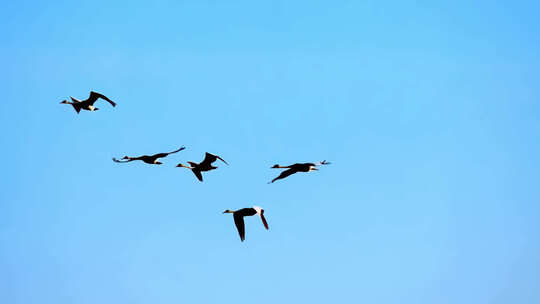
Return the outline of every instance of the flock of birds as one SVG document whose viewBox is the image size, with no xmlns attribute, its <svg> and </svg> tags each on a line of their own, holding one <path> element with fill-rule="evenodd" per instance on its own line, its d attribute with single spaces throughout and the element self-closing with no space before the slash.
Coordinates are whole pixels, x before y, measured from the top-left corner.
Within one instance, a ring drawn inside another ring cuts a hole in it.
<svg viewBox="0 0 540 304">
<path fill-rule="evenodd" d="M 245 230 L 244 217 L 249 216 L 258 215 L 261 219 L 264 226 L 268 231 L 269 227 L 264 214 L 264 209 L 258 206 L 254 206 L 249 208 L 244 208 L 237 210 L 226 210 L 222 213 L 232 213 L 236 227 L 238 231 L 241 241 L 245 241 Z M 191 170 L 201 183 L 203 180 L 202 172 L 210 171 L 219 168 L 211 164 L 219 160 L 228 165 L 224 159 L 217 155 L 206 152 L 204 159 L 199 163 L 188 161 L 189 166 L 180 163 L 175 167 L 183 167 Z M 63 100 L 60 104 L 68 104 L 72 105 L 76 112 L 79 114 L 81 110 L 96 111 L 99 109 L 93 105 L 99 98 L 109 102 L 114 108 L 117 104 L 107 97 L 97 92 L 91 91 L 89 97 L 83 101 L 70 96 L 71 101 Z M 269 184 L 299 172 L 309 172 L 319 170 L 315 167 L 331 164 L 324 160 L 317 163 L 297 163 L 287 166 L 281 166 L 277 164 L 271 167 L 275 169 L 288 169 L 282 171 L 280 175 L 268 182 Z M 182 147 L 172 152 L 159 153 L 152 155 L 143 155 L 135 157 L 125 156 L 120 159 L 113 158 L 113 161 L 119 163 L 125 163 L 139 160 L 147 164 L 156 165 L 160 165 L 163 163 L 158 160 L 172 154 L 182 151 L 186 147 Z"/>
</svg>

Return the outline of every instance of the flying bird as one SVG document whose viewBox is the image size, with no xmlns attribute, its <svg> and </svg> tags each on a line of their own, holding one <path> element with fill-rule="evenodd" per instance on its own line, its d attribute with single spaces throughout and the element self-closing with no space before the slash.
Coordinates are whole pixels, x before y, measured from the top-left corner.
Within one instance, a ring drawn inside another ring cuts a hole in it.
<svg viewBox="0 0 540 304">
<path fill-rule="evenodd" d="M 326 165 L 330 164 L 330 162 L 326 162 L 326 160 L 321 161 L 323 162 L 315 163 L 296 163 L 292 165 L 288 166 L 281 166 L 277 164 L 270 168 L 274 168 L 289 169 L 284 171 L 278 176 L 268 183 L 272 183 L 277 180 L 285 178 L 289 176 L 298 172 L 308 172 L 318 170 L 316 167 L 322 165 Z"/>
<path fill-rule="evenodd" d="M 100 110 L 96 107 L 94 107 L 94 103 L 100 98 L 108 102 L 114 107 L 116 106 L 116 103 L 111 100 L 107 97 L 99 93 L 92 91 L 91 90 L 89 97 L 85 100 L 79 100 L 75 98 L 70 96 L 70 97 L 72 101 L 64 100 L 60 103 L 63 104 L 71 104 L 77 113 L 79 113 L 81 109 L 84 110 L 93 111 Z"/>
<path fill-rule="evenodd" d="M 133 157 L 125 156 L 120 160 L 113 158 L 113 161 L 120 163 L 124 163 L 133 161 L 138 160 L 140 160 L 148 164 L 152 164 L 161 165 L 162 163 L 156 160 L 160 159 L 158 158 L 163 158 L 169 155 L 170 154 L 176 153 L 185 149 L 185 147 L 182 147 L 177 150 L 170 152 L 154 154 L 155 155 L 144 155 L 137 157 Z"/>
<path fill-rule="evenodd" d="M 202 174 L 201 172 L 213 170 L 219 167 L 212 166 L 212 163 L 216 161 L 218 159 L 228 165 L 228 163 L 223 159 L 219 156 L 206 152 L 205 157 L 203 161 L 199 163 L 190 162 L 190 161 L 186 162 L 191 166 L 184 165 L 180 163 L 175 167 L 182 167 L 187 168 L 192 170 L 192 171 L 198 179 L 198 180 L 202 182 L 203 180 Z"/>
<path fill-rule="evenodd" d="M 254 206 L 251 208 L 245 208 L 234 211 L 226 210 L 222 213 L 233 213 L 233 218 L 239 234 L 241 241 L 245 241 L 245 233 L 244 216 L 252 216 L 258 214 L 260 217 L 264 226 L 268 230 L 269 228 L 267 222 L 264 216 L 264 210 L 260 207 Z"/>
</svg>

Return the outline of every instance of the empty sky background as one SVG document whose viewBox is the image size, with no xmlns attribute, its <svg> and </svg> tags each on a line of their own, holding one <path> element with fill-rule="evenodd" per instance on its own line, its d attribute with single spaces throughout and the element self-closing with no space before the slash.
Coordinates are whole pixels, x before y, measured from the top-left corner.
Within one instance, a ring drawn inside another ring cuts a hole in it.
<svg viewBox="0 0 540 304">
<path fill-rule="evenodd" d="M 442 4 L 395 1 L 114 1 L 3 1 L 0 5 L 1 172 L 0 179 L 0 302 L 8 304 L 214 303 L 540 303 L 540 186 L 540 38 L 539 5 L 534 1 L 458 1 Z M 246 241 L 241 244 L 231 216 L 220 212 L 255 205 L 265 207 L 270 228 L 267 232 L 257 218 L 246 218 Z M 231 164 L 205 174 L 205 182 L 199 183 L 189 170 L 173 167 L 179 162 L 202 160 L 205 151 L 219 154 Z M 76 114 L 72 107 L 58 104 L 70 95 L 85 100 L 91 89 L 103 93 L 118 103 L 116 108 L 98 101 L 99 112 Z M 267 182 L 280 173 L 270 165 L 324 160 L 333 162 L 318 172 L 297 174 L 268 186 Z M 164 166 L 152 166 L 141 163 L 116 164 L 110 158 L 170 151 L 183 145 L 188 149 L 163 159 Z"/>
</svg>

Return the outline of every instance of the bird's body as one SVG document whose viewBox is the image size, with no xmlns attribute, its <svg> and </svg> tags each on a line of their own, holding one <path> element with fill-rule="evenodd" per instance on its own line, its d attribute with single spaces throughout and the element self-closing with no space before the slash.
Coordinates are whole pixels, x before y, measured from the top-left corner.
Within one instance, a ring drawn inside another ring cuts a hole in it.
<svg viewBox="0 0 540 304">
<path fill-rule="evenodd" d="M 148 164 L 154 164 L 158 165 L 163 164 L 157 160 L 160 158 L 164 158 L 170 154 L 176 153 L 180 151 L 185 149 L 185 147 L 182 147 L 177 150 L 170 152 L 154 154 L 155 155 L 144 155 L 136 157 L 133 157 L 125 156 L 120 160 L 113 158 L 113 161 L 121 163 L 129 162 L 137 160 L 140 160 Z"/>
<path fill-rule="evenodd" d="M 257 214 L 260 216 L 264 226 L 268 230 L 269 228 L 267 222 L 264 216 L 264 210 L 258 206 L 254 206 L 250 208 L 245 208 L 234 211 L 226 210 L 222 213 L 233 213 L 234 222 L 239 234 L 241 241 L 245 241 L 245 231 L 244 216 L 252 216 Z"/>
<path fill-rule="evenodd" d="M 322 165 L 326 165 L 331 163 L 324 161 L 323 161 L 319 163 L 296 163 L 292 165 L 286 166 L 275 165 L 270 168 L 275 168 L 286 169 L 288 170 L 283 171 L 279 176 L 275 178 L 270 182 L 268 183 L 272 183 L 277 180 L 285 178 L 289 176 L 298 172 L 309 172 L 319 170 L 315 167 Z"/>
<path fill-rule="evenodd" d="M 66 100 L 62 100 L 61 104 L 71 104 L 77 113 L 79 114 L 80 110 L 95 111 L 99 109 L 93 105 L 100 98 L 109 102 L 114 108 L 117 104 L 111 100 L 107 97 L 99 93 L 92 91 L 91 91 L 89 96 L 87 99 L 83 100 L 79 100 L 75 98 L 70 96 L 71 102 Z"/>
<path fill-rule="evenodd" d="M 202 173 L 201 172 L 209 171 L 219 168 L 212 165 L 212 163 L 216 161 L 218 159 L 228 165 L 228 164 L 225 160 L 218 156 L 210 153 L 206 152 L 205 157 L 203 161 L 199 163 L 188 161 L 189 166 L 184 165 L 180 163 L 176 166 L 178 167 L 182 167 L 187 168 L 192 170 L 192 171 L 199 181 L 203 181 Z"/>
</svg>

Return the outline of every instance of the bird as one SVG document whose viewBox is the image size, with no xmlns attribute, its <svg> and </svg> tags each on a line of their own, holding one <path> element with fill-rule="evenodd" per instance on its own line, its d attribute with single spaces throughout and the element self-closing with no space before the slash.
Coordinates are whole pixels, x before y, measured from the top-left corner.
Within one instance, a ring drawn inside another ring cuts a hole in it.
<svg viewBox="0 0 540 304">
<path fill-rule="evenodd" d="M 113 158 L 113 161 L 120 163 L 124 163 L 133 161 L 138 160 L 140 160 L 148 164 L 150 164 L 161 165 L 162 163 L 156 160 L 160 159 L 158 158 L 163 158 L 169 155 L 170 154 L 176 153 L 185 149 L 185 147 L 182 147 L 172 152 L 160 153 L 152 155 L 144 155 L 137 157 L 133 157 L 125 156 L 120 160 Z"/>
<path fill-rule="evenodd" d="M 239 234 L 242 243 L 245 239 L 245 233 L 244 216 L 252 216 L 258 214 L 261 218 L 261 219 L 264 226 L 268 231 L 269 227 L 264 215 L 264 210 L 260 207 L 254 206 L 251 208 L 245 208 L 233 211 L 227 209 L 222 213 L 233 213 L 233 218 Z"/>
<path fill-rule="evenodd" d="M 272 168 L 276 168 L 287 169 L 289 170 L 282 171 L 280 175 L 269 182 L 267 183 L 273 183 L 277 180 L 285 178 L 289 176 L 298 172 L 308 172 L 318 170 L 316 166 L 331 164 L 325 160 L 321 161 L 323 162 L 315 163 L 296 163 L 292 165 L 288 166 L 281 166 L 277 164 L 271 167 Z"/>
<path fill-rule="evenodd" d="M 200 182 L 204 181 L 203 180 L 202 174 L 201 172 L 213 170 L 219 167 L 212 166 L 212 163 L 216 161 L 218 159 L 228 165 L 228 163 L 223 159 L 219 156 L 206 152 L 205 157 L 203 161 L 199 163 L 190 162 L 190 161 L 186 162 L 191 166 L 184 165 L 180 163 L 175 167 L 182 167 L 187 168 L 192 170 L 192 171 Z"/>
<path fill-rule="evenodd" d="M 70 97 L 72 101 L 64 100 L 59 103 L 64 104 L 71 104 L 74 108 L 78 115 L 80 111 L 81 110 L 96 111 L 100 109 L 96 107 L 95 108 L 93 104 L 100 98 L 105 100 L 111 104 L 114 108 L 117 104 L 111 100 L 107 97 L 99 93 L 92 91 L 91 90 L 89 97 L 85 100 L 79 100 L 75 98 L 70 96 Z"/>
</svg>

